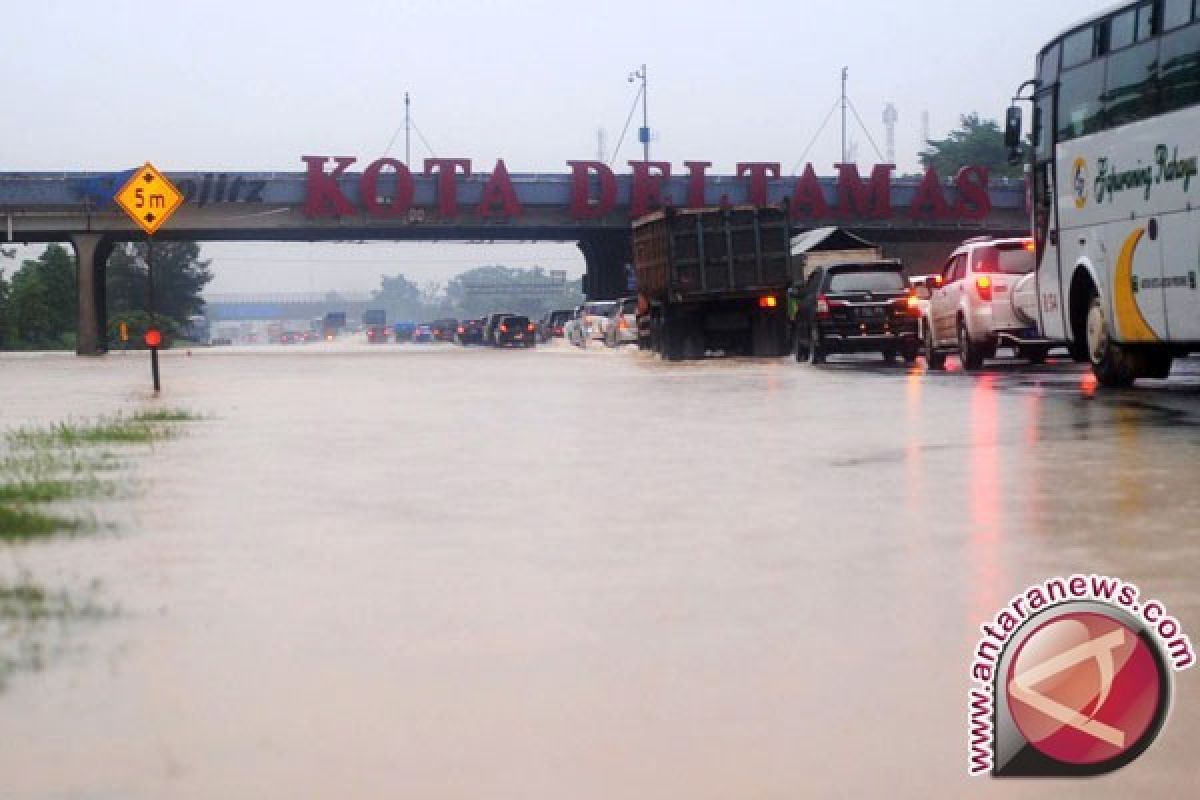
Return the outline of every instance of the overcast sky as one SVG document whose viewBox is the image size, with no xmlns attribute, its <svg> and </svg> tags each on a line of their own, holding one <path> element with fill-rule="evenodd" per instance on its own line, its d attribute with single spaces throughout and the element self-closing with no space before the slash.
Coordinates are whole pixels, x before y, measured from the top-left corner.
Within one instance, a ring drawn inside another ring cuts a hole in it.
<svg viewBox="0 0 1200 800">
<path fill-rule="evenodd" d="M 1075 0 L 1011 0 L 1001 3 L 942 0 L 841 0 L 835 3 L 717 0 L 570 2 L 566 0 L 335 2 L 47 0 L 7 6 L 0 69 L 5 77 L 6 125 L 0 127 L 1 170 L 118 170 L 151 161 L 164 170 L 301 170 L 303 154 L 380 156 L 403 123 L 403 93 L 412 93 L 414 121 L 436 156 L 471 157 L 475 170 L 488 171 L 500 156 L 512 172 L 565 172 L 567 159 L 595 158 L 601 127 L 611 156 L 637 93 L 627 74 L 645 61 L 648 67 L 652 157 L 678 165 L 685 159 L 710 159 L 713 173 L 730 173 L 736 161 L 778 161 L 790 173 L 837 100 L 841 67 L 850 69 L 849 96 L 880 150 L 886 150 L 882 113 L 889 102 L 898 108 L 897 159 L 901 170 L 915 170 L 925 110 L 934 139 L 944 135 L 966 111 L 998 119 L 1016 87 L 1032 75 L 1034 55 L 1048 37 L 1110 4 Z M 502 262 L 582 271 L 583 261 L 573 245 L 236 244 L 205 245 L 217 276 L 209 291 L 364 289 L 377 286 L 379 274 L 402 271 L 418 281 L 442 280 L 474 264 Z M 835 116 L 806 156 L 821 174 L 830 174 L 841 144 Z M 868 136 L 855 126 L 850 129 L 861 164 L 879 162 Z M 617 163 L 639 156 L 630 131 Z M 421 138 L 413 137 L 413 161 L 430 155 Z M 402 133 L 390 152 L 403 156 Z"/>
</svg>

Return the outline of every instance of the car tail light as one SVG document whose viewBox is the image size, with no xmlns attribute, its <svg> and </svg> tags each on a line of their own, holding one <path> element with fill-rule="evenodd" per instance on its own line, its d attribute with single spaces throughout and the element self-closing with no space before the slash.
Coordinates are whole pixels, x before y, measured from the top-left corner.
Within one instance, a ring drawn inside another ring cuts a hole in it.
<svg viewBox="0 0 1200 800">
<path fill-rule="evenodd" d="M 465 333 L 465 329 L 462 325 L 457 328 L 457 333 L 461 334 Z"/>
<path fill-rule="evenodd" d="M 499 327 L 499 331 L 505 334 L 508 330 L 507 325 L 503 324 L 502 323 Z"/>
<path fill-rule="evenodd" d="M 530 323 L 527 327 L 527 331 L 531 332 L 535 331 L 536 327 L 533 323 Z"/>
<path fill-rule="evenodd" d="M 817 296 L 817 305 L 816 309 L 818 318 L 825 319 L 829 318 L 832 309 L 837 308 L 843 308 L 847 306 L 846 301 L 834 300 L 830 300 L 823 294 Z"/>
<path fill-rule="evenodd" d="M 1036 252 L 1036 245 L 1033 240 L 1029 240 L 1024 243 L 1024 250 L 1031 252 Z"/>
<path fill-rule="evenodd" d="M 993 284 L 991 279 L 986 276 L 979 276 L 976 281 L 976 287 L 982 300 L 990 302 L 992 299 L 992 292 Z"/>
<path fill-rule="evenodd" d="M 933 278 L 933 286 L 936 288 L 941 288 L 944 282 L 941 275 L 935 275 Z"/>
<path fill-rule="evenodd" d="M 772 296 L 764 296 L 759 298 L 759 308 L 773 308 L 777 307 L 778 301 L 775 296 L 771 295 Z"/>
</svg>

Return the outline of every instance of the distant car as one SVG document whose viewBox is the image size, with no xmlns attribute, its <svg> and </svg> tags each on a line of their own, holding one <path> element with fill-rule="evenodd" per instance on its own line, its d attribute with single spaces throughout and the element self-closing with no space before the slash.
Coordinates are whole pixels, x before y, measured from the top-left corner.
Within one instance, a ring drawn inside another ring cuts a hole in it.
<svg viewBox="0 0 1200 800">
<path fill-rule="evenodd" d="M 417 325 L 414 330 L 411 341 L 418 343 L 431 343 L 435 341 L 432 327 L 428 325 Z"/>
<path fill-rule="evenodd" d="M 483 338 L 482 343 L 486 345 L 491 345 L 495 344 L 495 334 L 504 316 L 513 316 L 513 312 L 495 312 L 490 314 L 484 319 L 483 330 Z"/>
<path fill-rule="evenodd" d="M 461 321 L 457 328 L 455 340 L 460 346 L 483 344 L 483 337 L 484 319 L 468 319 Z"/>
<path fill-rule="evenodd" d="M 538 332 L 539 340 L 544 343 L 553 338 L 564 336 L 564 326 L 574 313 L 570 308 L 565 310 L 556 310 L 548 312 L 539 323 Z"/>
<path fill-rule="evenodd" d="M 899 353 L 908 365 L 914 362 L 921 348 L 918 334 L 919 308 L 917 296 L 907 284 L 900 261 L 869 261 L 826 265 L 814 270 L 804 284 L 789 290 L 797 305 L 793 326 L 796 359 L 815 364 L 823 363 L 830 353 L 880 352 L 886 361 L 892 361 Z"/>
<path fill-rule="evenodd" d="M 588 337 L 592 339 L 604 339 L 608 327 L 609 315 L 616 306 L 616 301 L 590 301 L 583 304 L 582 311 L 582 323 Z"/>
<path fill-rule="evenodd" d="M 366 338 L 369 343 L 386 343 L 388 340 L 388 328 L 383 325 L 371 325 L 366 328 Z"/>
<path fill-rule="evenodd" d="M 536 346 L 536 325 L 531 322 L 528 317 L 521 315 L 508 315 L 501 319 L 496 329 L 494 336 L 493 346 L 498 347 L 514 346 L 531 347 Z"/>
<path fill-rule="evenodd" d="M 448 318 L 434 320 L 430 325 L 434 338 L 439 341 L 451 342 L 455 341 L 456 331 L 459 323 L 457 319 Z"/>
<path fill-rule="evenodd" d="M 313 331 L 308 331 L 303 334 L 303 341 L 306 343 L 320 341 L 321 337 L 319 332 Z"/>
<path fill-rule="evenodd" d="M 416 322 L 409 321 L 400 321 L 393 324 L 394 341 L 399 342 L 412 342 L 417 326 Z"/>
<path fill-rule="evenodd" d="M 296 344 L 301 343 L 305 340 L 303 334 L 291 331 L 286 331 L 280 334 L 279 339 L 279 344 Z"/>
<path fill-rule="evenodd" d="M 957 353 L 964 370 L 981 368 L 984 360 L 995 356 L 998 347 L 1012 347 L 1017 355 L 1036 364 L 1044 361 L 1050 348 L 1060 344 L 1041 337 L 1035 320 L 1015 302 L 1024 284 L 1028 284 L 1036 263 L 1033 240 L 1029 238 L 1005 238 L 978 237 L 966 241 L 952 253 L 941 274 L 941 282 L 930 292 L 923 345 L 929 369 L 942 369 L 947 353 Z"/>
<path fill-rule="evenodd" d="M 638 340 L 637 305 L 637 297 L 629 297 L 620 299 L 616 302 L 607 321 L 604 339 L 605 344 L 609 347 L 615 347 L 629 343 L 636 344 Z"/>
</svg>

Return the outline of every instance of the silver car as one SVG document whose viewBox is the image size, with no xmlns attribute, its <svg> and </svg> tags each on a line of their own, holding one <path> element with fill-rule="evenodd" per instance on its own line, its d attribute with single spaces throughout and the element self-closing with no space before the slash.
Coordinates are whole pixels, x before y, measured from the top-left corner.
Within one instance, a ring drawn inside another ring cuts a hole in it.
<svg viewBox="0 0 1200 800">
<path fill-rule="evenodd" d="M 628 297 L 617 300 L 608 318 L 604 338 L 605 344 L 609 347 L 617 347 L 623 344 L 636 344 L 638 340 L 637 305 L 637 297 Z"/>
</svg>

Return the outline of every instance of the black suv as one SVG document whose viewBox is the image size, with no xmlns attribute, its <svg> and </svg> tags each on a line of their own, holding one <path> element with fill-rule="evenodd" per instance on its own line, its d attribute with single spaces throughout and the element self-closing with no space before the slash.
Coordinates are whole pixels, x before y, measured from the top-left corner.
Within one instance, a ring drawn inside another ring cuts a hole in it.
<svg viewBox="0 0 1200 800">
<path fill-rule="evenodd" d="M 802 286 L 791 288 L 788 293 L 797 305 L 793 322 L 796 359 L 816 364 L 823 362 L 829 353 L 879 352 L 890 363 L 899 353 L 907 365 L 914 362 L 919 350 L 919 329 L 920 311 L 917 298 L 910 288 L 899 261 L 876 261 L 828 265 L 815 269 Z"/>
<path fill-rule="evenodd" d="M 461 321 L 457 328 L 455 340 L 459 344 L 464 346 L 474 344 L 483 344 L 483 328 L 485 319 L 466 319 Z"/>
<path fill-rule="evenodd" d="M 555 337 L 562 337 L 564 333 L 564 325 L 573 315 L 573 309 L 548 311 L 538 324 L 538 340 L 544 343 Z"/>
<path fill-rule="evenodd" d="M 494 333 L 493 343 L 495 347 L 515 346 L 534 347 L 536 343 L 536 327 L 527 316 L 517 315 L 509 315 L 502 318 Z"/>
</svg>

